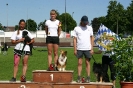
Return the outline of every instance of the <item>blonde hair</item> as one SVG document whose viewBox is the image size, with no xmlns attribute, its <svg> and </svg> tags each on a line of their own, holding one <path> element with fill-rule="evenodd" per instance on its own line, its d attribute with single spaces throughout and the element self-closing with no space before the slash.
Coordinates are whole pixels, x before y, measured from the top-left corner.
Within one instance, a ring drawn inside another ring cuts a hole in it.
<svg viewBox="0 0 133 88">
<path fill-rule="evenodd" d="M 52 9 L 50 12 L 50 14 L 56 14 L 56 10 Z"/>
</svg>

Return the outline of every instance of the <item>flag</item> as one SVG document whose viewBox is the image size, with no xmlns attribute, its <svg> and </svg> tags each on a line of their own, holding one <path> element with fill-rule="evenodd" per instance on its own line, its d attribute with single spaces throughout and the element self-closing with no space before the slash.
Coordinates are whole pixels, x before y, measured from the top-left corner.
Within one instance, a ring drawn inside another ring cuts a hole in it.
<svg viewBox="0 0 133 88">
<path fill-rule="evenodd" d="M 118 36 L 108 28 L 102 24 L 101 24 L 97 33 L 95 37 L 95 40 L 94 41 L 97 46 L 98 46 L 99 50 L 103 51 L 107 51 L 111 49 L 111 47 L 110 47 L 113 39 L 116 38 L 118 38 Z"/>
</svg>

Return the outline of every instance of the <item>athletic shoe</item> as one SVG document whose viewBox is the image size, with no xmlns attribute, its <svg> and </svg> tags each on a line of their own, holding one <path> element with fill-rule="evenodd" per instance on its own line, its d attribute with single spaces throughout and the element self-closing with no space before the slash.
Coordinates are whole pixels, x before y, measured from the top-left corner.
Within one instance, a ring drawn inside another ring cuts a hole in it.
<svg viewBox="0 0 133 88">
<path fill-rule="evenodd" d="M 90 78 L 89 75 L 86 79 L 86 83 L 89 83 L 90 82 Z"/>
<path fill-rule="evenodd" d="M 57 66 L 56 68 L 55 66 L 55 71 L 59 71 Z"/>
<path fill-rule="evenodd" d="M 16 82 L 16 78 L 12 77 L 10 81 L 11 82 Z"/>
<path fill-rule="evenodd" d="M 20 81 L 22 82 L 26 82 L 26 78 L 23 74 L 23 76 L 21 76 Z"/>
<path fill-rule="evenodd" d="M 76 80 L 77 83 L 81 83 L 81 77 L 79 75 L 77 78 L 77 82 Z"/>
</svg>

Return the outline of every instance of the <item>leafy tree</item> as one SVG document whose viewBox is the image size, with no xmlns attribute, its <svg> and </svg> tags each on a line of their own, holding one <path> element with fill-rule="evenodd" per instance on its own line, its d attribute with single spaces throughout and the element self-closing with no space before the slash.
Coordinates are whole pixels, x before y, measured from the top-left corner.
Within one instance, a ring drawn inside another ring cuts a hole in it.
<svg viewBox="0 0 133 88">
<path fill-rule="evenodd" d="M 29 20 L 26 20 L 26 26 L 27 30 L 32 31 L 36 31 L 37 27 L 37 25 L 35 21 L 31 19 L 27 19 Z"/>
<path fill-rule="evenodd" d="M 15 30 L 18 30 L 18 25 L 15 25 Z"/>
<path fill-rule="evenodd" d="M 106 18 L 104 16 L 100 16 L 102 17 L 95 18 L 91 21 L 91 25 L 92 25 L 94 33 L 95 32 L 97 32 L 101 24 L 107 25 L 106 24 Z"/>
<path fill-rule="evenodd" d="M 108 6 L 107 17 L 106 15 L 107 23 L 108 24 L 106 24 L 108 28 L 109 28 L 113 31 L 117 33 L 121 33 L 125 31 L 123 30 L 126 30 L 126 25 L 128 24 L 128 20 L 126 18 L 126 11 L 124 9 L 123 4 L 122 6 L 119 2 L 118 4 L 117 1 L 110 1 L 109 4 L 111 5 Z"/>
<path fill-rule="evenodd" d="M 36 29 L 40 30 L 45 30 L 45 24 L 46 20 L 44 20 L 44 21 L 39 23 L 38 26 L 38 28 Z M 42 29 L 40 29 L 40 28 L 41 28 Z"/>
<path fill-rule="evenodd" d="M 60 20 L 62 24 L 62 30 L 68 32 L 74 29 L 74 28 L 77 24 L 75 20 L 73 19 L 69 13 L 62 13 L 60 16 Z M 66 17 L 66 18 L 65 19 L 65 17 Z"/>
<path fill-rule="evenodd" d="M 93 26 L 93 31 L 96 32 L 98 31 L 100 24 L 99 20 L 97 19 L 99 18 L 94 18 L 91 22 L 92 28 Z"/>
<path fill-rule="evenodd" d="M 0 22 L 0 30 L 4 30 L 4 28 Z"/>
<path fill-rule="evenodd" d="M 129 28 L 126 28 L 130 31 L 128 32 L 133 32 L 133 0 L 132 0 L 130 4 L 131 5 L 127 7 L 127 15 L 126 15 L 129 22 L 129 23 L 127 27 Z"/>
</svg>

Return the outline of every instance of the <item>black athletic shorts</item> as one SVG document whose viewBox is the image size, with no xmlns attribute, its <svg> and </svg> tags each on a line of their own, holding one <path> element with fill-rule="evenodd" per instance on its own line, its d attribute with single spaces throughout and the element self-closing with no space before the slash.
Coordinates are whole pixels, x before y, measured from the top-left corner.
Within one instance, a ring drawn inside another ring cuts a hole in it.
<svg viewBox="0 0 133 88">
<path fill-rule="evenodd" d="M 59 46 L 59 37 L 57 36 L 47 36 L 46 39 L 46 44 L 52 43 L 53 44 L 58 44 Z"/>
</svg>

